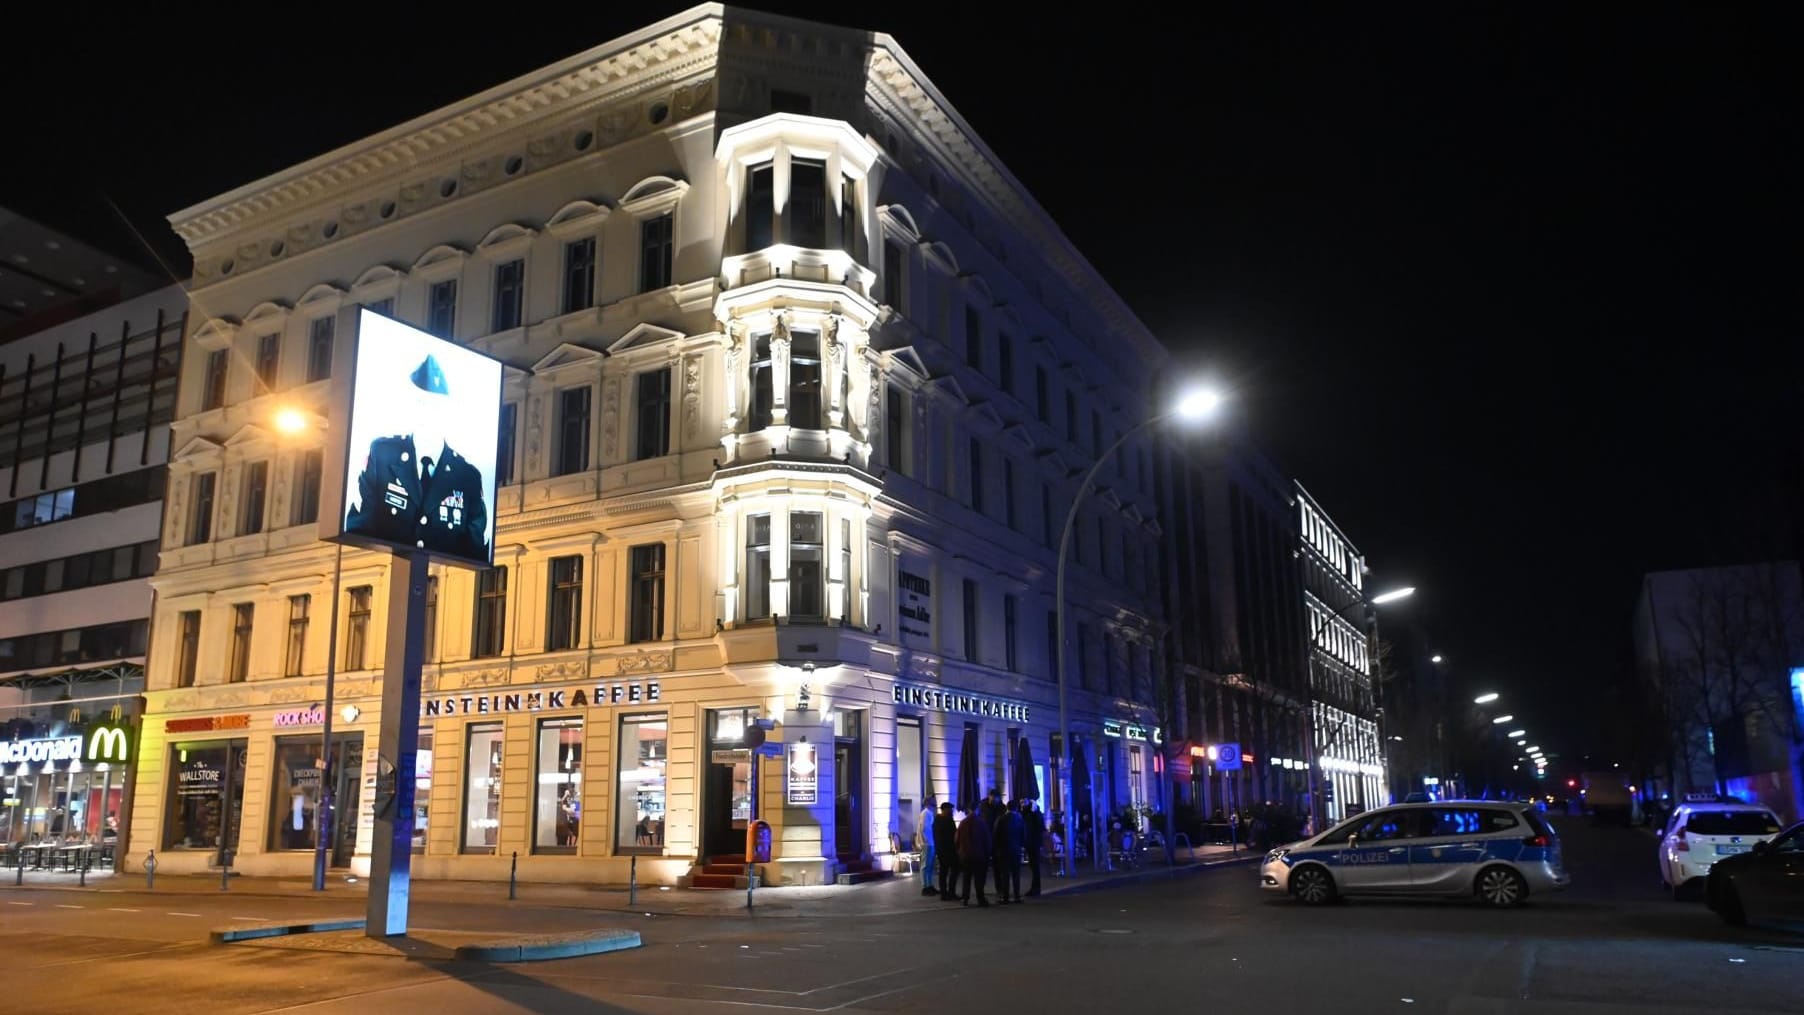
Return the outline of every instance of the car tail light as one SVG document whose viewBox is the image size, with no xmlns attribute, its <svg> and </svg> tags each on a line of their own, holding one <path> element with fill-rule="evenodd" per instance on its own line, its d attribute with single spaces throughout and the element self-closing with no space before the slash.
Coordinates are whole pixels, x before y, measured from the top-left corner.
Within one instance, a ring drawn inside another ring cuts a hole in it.
<svg viewBox="0 0 1804 1015">
<path fill-rule="evenodd" d="M 1540 847 L 1544 848 L 1552 845 L 1552 841 L 1549 836 L 1542 834 L 1536 834 L 1523 839 L 1524 845 L 1532 847 Z"/>
<path fill-rule="evenodd" d="M 1677 852 L 1689 852 L 1690 848 L 1688 841 L 1683 831 L 1676 834 L 1674 847 Z"/>
</svg>

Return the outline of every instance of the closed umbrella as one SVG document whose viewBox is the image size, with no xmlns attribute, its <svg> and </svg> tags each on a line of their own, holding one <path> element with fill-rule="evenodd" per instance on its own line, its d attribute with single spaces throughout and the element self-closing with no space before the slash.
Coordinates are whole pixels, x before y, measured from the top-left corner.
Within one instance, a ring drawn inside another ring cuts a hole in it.
<svg viewBox="0 0 1804 1015">
<path fill-rule="evenodd" d="M 957 803 L 959 809 L 968 813 L 974 811 L 981 801 L 979 759 L 979 729 L 977 725 L 966 723 L 959 765 Z"/>
<path fill-rule="evenodd" d="M 1039 788 L 1035 776 L 1029 738 L 1023 737 L 1017 740 L 1013 783 L 1011 794 L 1012 799 L 1038 800 L 1040 796 Z"/>
<path fill-rule="evenodd" d="M 1071 754 L 1071 766 L 1072 800 L 1069 807 L 1071 824 L 1074 830 L 1082 824 L 1081 817 L 1089 814 L 1091 810 L 1090 775 L 1088 766 L 1086 745 L 1082 737 L 1075 737 Z"/>
</svg>

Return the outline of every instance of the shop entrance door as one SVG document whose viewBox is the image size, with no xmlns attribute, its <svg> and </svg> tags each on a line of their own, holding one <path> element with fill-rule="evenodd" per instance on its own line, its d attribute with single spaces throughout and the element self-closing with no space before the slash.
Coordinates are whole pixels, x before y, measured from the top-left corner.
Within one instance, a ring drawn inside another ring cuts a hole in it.
<svg viewBox="0 0 1804 1015">
<path fill-rule="evenodd" d="M 862 711 L 842 710 L 835 713 L 835 754 L 834 777 L 835 807 L 835 845 L 837 857 L 843 861 L 861 860 L 867 850 L 862 787 L 862 739 L 863 715 Z"/>
<path fill-rule="evenodd" d="M 349 867 L 355 851 L 360 809 L 361 776 L 363 763 L 363 738 L 361 733 L 346 735 L 337 742 L 338 757 L 334 769 L 333 797 L 335 804 L 333 813 L 332 846 L 330 853 L 331 866 L 338 868 Z"/>
<path fill-rule="evenodd" d="M 751 750 L 747 747 L 746 731 L 758 714 L 754 708 L 736 708 L 709 712 L 707 751 L 701 810 L 701 842 L 703 858 L 744 855 L 747 826 L 752 816 L 751 775 Z"/>
</svg>

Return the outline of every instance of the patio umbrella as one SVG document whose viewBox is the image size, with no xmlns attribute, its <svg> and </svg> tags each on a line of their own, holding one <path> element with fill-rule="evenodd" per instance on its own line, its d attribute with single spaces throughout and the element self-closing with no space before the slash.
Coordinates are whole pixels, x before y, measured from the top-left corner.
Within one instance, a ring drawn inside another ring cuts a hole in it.
<svg viewBox="0 0 1804 1015">
<path fill-rule="evenodd" d="M 1087 745 L 1081 737 L 1074 737 L 1071 753 L 1071 790 L 1073 798 L 1069 805 L 1071 825 L 1075 830 L 1081 823 L 1080 816 L 1089 814 L 1091 810 L 1090 774 L 1087 759 Z"/>
<path fill-rule="evenodd" d="M 1011 798 L 1015 799 L 1034 800 L 1039 799 L 1040 793 L 1034 771 L 1029 738 L 1023 737 L 1017 741 Z"/>
<path fill-rule="evenodd" d="M 966 723 L 965 727 L 958 772 L 957 808 L 967 813 L 974 811 L 981 801 L 979 758 L 979 727 L 975 724 Z"/>
</svg>

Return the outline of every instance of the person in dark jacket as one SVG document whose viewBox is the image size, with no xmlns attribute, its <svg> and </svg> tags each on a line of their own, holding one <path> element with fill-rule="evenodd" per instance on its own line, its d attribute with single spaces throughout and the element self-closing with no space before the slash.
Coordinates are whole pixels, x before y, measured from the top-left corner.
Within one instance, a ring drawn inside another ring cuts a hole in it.
<svg viewBox="0 0 1804 1015">
<path fill-rule="evenodd" d="M 957 891 L 960 866 L 960 858 L 957 846 L 957 826 L 952 802 L 945 802 L 940 805 L 939 812 L 932 823 L 932 832 L 937 863 L 941 901 L 952 901 L 958 898 Z"/>
<path fill-rule="evenodd" d="M 969 814 L 958 827 L 956 846 L 966 874 L 960 901 L 965 905 L 969 906 L 974 883 L 979 907 L 988 907 L 984 884 L 989 864 L 992 844 L 992 833 L 982 816 L 982 807 Z"/>
<path fill-rule="evenodd" d="M 1022 902 L 1020 883 L 1020 855 L 1025 838 L 1024 821 L 1019 811 L 1019 801 L 1012 801 L 998 814 L 993 829 L 993 856 L 997 893 L 1001 902 Z"/>
<path fill-rule="evenodd" d="M 1031 884 L 1026 894 L 1029 898 L 1041 895 L 1042 859 L 1041 855 L 1045 846 L 1046 827 L 1043 815 L 1038 809 L 1032 800 L 1023 802 L 1023 824 L 1024 828 L 1023 845 L 1026 853 L 1031 875 Z"/>
</svg>

